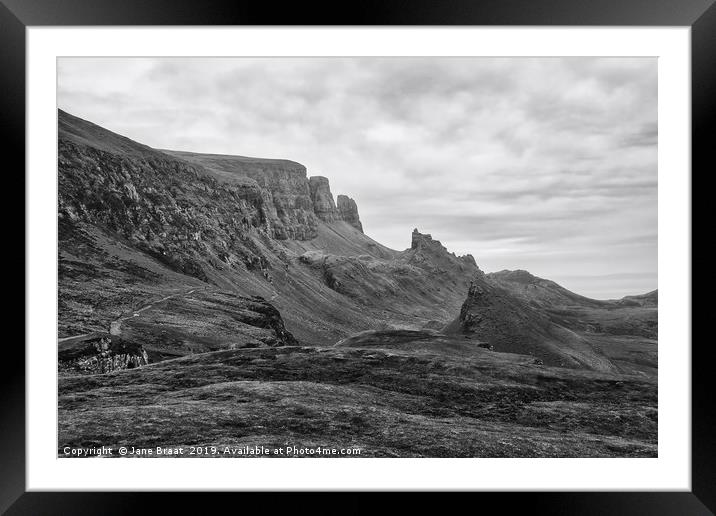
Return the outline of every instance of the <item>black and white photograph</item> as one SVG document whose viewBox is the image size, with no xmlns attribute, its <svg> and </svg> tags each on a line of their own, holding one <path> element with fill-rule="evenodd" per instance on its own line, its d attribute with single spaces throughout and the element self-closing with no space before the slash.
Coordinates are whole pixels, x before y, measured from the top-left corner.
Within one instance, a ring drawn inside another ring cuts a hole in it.
<svg viewBox="0 0 716 516">
<path fill-rule="evenodd" d="M 57 457 L 172 458 L 658 458 L 658 59 L 648 57 L 61 57 L 57 58 L 57 390 Z"/>
</svg>

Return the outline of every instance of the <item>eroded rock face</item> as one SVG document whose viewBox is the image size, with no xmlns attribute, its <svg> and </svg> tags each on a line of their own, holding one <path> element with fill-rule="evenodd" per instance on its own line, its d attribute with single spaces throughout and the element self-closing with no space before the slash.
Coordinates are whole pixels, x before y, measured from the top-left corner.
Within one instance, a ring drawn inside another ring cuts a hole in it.
<svg viewBox="0 0 716 516">
<path fill-rule="evenodd" d="M 430 234 L 421 234 L 417 228 L 413 230 L 411 240 L 411 249 L 414 253 L 416 261 L 420 261 L 423 257 L 427 255 L 433 258 L 443 258 L 448 256 L 458 261 L 471 270 L 474 269 L 476 274 L 482 275 L 483 273 L 479 269 L 473 256 L 469 254 L 458 256 L 453 252 L 449 252 L 445 246 L 438 240 L 434 240 Z"/>
<path fill-rule="evenodd" d="M 337 200 L 337 206 L 341 220 L 347 222 L 360 231 L 363 232 L 362 224 L 360 220 L 357 206 L 355 201 L 350 197 L 343 195 L 338 195 Z"/>
<path fill-rule="evenodd" d="M 447 253 L 447 249 L 438 240 L 434 240 L 430 234 L 423 234 L 419 232 L 417 228 L 413 230 L 411 240 L 411 249 L 420 251 L 421 250 L 436 250 Z"/>
<path fill-rule="evenodd" d="M 321 176 L 313 176 L 309 178 L 311 198 L 315 215 L 321 220 L 328 223 L 339 221 L 345 221 L 363 233 L 363 228 L 360 220 L 356 202 L 350 197 L 343 195 L 338 195 L 336 202 L 330 189 L 330 184 L 328 178 Z"/>
<path fill-rule="evenodd" d="M 325 222 L 333 222 L 340 219 L 338 211 L 332 194 L 330 190 L 329 182 L 327 178 L 322 176 L 313 176 L 309 178 L 311 197 L 313 204 L 314 211 L 317 217 Z"/>
<path fill-rule="evenodd" d="M 60 371 L 78 374 L 98 374 L 141 367 L 149 363 L 148 355 L 141 345 L 126 341 L 117 336 L 105 335 L 101 335 L 78 341 L 75 345 L 70 345 L 59 351 L 58 355 L 59 367 Z"/>
<path fill-rule="evenodd" d="M 322 176 L 307 177 L 306 168 L 298 162 L 282 159 L 251 158 L 238 156 L 202 154 L 180 151 L 162 151 L 165 153 L 201 167 L 220 181 L 249 190 L 253 186 L 258 194 L 250 193 L 262 203 L 266 231 L 273 238 L 281 240 L 311 240 L 317 236 L 317 224 L 319 220 L 325 222 L 345 221 L 362 231 L 362 227 L 354 201 L 347 197 L 341 196 L 334 200 L 328 179 Z"/>
<path fill-rule="evenodd" d="M 257 183 L 261 191 L 265 217 L 268 223 L 269 232 L 272 237 L 281 240 L 289 239 L 296 240 L 308 240 L 315 238 L 317 221 L 314 212 L 310 189 L 306 176 L 306 169 L 299 163 L 275 165 L 258 169 L 249 169 L 246 174 Z"/>
</svg>

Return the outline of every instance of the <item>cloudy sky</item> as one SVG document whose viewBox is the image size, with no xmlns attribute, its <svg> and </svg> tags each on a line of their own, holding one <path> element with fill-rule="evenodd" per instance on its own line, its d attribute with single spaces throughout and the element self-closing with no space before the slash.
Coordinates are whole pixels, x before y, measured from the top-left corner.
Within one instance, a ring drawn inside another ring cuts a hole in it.
<svg viewBox="0 0 716 516">
<path fill-rule="evenodd" d="M 473 254 L 482 270 L 524 269 L 592 298 L 615 298 L 657 289 L 657 60 L 650 58 L 220 58 L 108 58 L 66 58 L 58 61 L 58 105 L 62 109 L 155 148 L 290 159 L 306 165 L 309 175 L 327 175 L 334 195 L 344 193 L 356 199 L 366 234 L 395 249 L 408 248 L 413 227 L 430 233 L 452 251 Z"/>
</svg>

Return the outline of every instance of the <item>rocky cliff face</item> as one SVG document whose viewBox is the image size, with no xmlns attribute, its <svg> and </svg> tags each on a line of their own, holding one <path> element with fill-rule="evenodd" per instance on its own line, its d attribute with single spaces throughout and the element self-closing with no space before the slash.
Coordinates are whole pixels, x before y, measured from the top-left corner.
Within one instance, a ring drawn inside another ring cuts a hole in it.
<svg viewBox="0 0 716 516">
<path fill-rule="evenodd" d="M 208 175 L 216 179 L 219 184 L 241 187 L 246 194 L 259 202 L 267 233 L 272 238 L 283 240 L 308 240 L 315 238 L 318 219 L 315 214 L 305 167 L 298 163 L 288 160 L 249 158 L 240 156 L 201 154 L 179 151 L 161 151 L 164 153 L 201 168 Z"/>
<path fill-rule="evenodd" d="M 328 178 L 321 176 L 313 176 L 308 179 L 306 168 L 301 164 L 287 160 L 252 158 L 236 156 L 201 154 L 178 151 L 162 151 L 168 154 L 201 167 L 220 182 L 235 185 L 242 185 L 248 190 L 255 186 L 264 207 L 263 212 L 267 222 L 267 228 L 272 238 L 283 240 L 311 240 L 317 236 L 317 221 L 328 223 L 345 221 L 362 231 L 356 202 L 345 196 L 338 196 L 337 203 L 331 191 Z"/>
<path fill-rule="evenodd" d="M 306 183 L 306 168 L 297 164 L 293 166 L 279 166 L 257 172 L 252 171 L 249 176 L 254 180 L 261 190 L 264 209 L 264 215 L 269 223 L 269 230 L 273 238 L 280 239 L 308 240 L 316 237 L 316 227 L 317 223 L 313 208 L 309 189 Z"/>
<path fill-rule="evenodd" d="M 337 200 L 337 206 L 340 217 L 343 221 L 347 222 L 360 231 L 363 232 L 362 224 L 360 220 L 356 203 L 353 199 L 344 195 L 338 195 Z"/>
<path fill-rule="evenodd" d="M 339 214 L 332 194 L 330 190 L 328 178 L 321 176 L 314 176 L 309 178 L 310 190 L 314 211 L 317 217 L 323 221 L 328 223 L 333 222 L 339 219 Z"/>
<path fill-rule="evenodd" d="M 117 337 L 108 335 L 96 335 L 70 344 L 59 351 L 58 356 L 59 368 L 61 372 L 79 374 L 97 374 L 141 367 L 149 363 L 149 357 L 141 345 L 123 340 Z"/>
<path fill-rule="evenodd" d="M 343 195 L 338 195 L 336 202 L 330 189 L 329 181 L 326 177 L 320 176 L 313 176 L 309 178 L 311 198 L 314 212 L 319 219 L 327 223 L 339 221 L 343 221 L 348 223 L 363 233 L 363 228 L 360 220 L 357 206 L 355 201 L 347 196 Z"/>
<path fill-rule="evenodd" d="M 175 152 L 160 152 L 122 137 L 95 125 L 60 111 L 59 156 L 59 217 L 62 222 L 61 230 L 75 223 L 88 223 L 121 235 L 132 245 L 178 272 L 207 281 L 206 264 L 240 270 L 266 270 L 270 259 L 262 239 L 306 241 L 317 237 L 317 224 L 344 220 L 344 215 L 353 226 L 360 225 L 355 202 L 345 204 L 344 214 L 336 207 L 327 179 L 319 176 L 307 179 L 305 166 L 286 160 L 272 160 Z"/>
</svg>

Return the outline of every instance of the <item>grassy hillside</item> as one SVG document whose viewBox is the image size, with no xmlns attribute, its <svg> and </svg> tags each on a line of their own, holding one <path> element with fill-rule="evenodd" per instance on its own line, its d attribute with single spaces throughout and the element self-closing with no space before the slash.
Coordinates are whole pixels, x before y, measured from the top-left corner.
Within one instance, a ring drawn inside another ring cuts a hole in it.
<svg viewBox="0 0 716 516">
<path fill-rule="evenodd" d="M 655 457 L 657 432 L 656 381 L 637 377 L 531 365 L 533 358 L 493 352 L 479 348 L 470 356 L 396 350 L 337 348 L 280 347 L 276 348 L 211 352 L 167 361 L 136 369 L 101 375 L 61 378 L 59 388 L 59 451 L 65 446 L 175 446 L 358 447 L 363 457 Z"/>
</svg>

